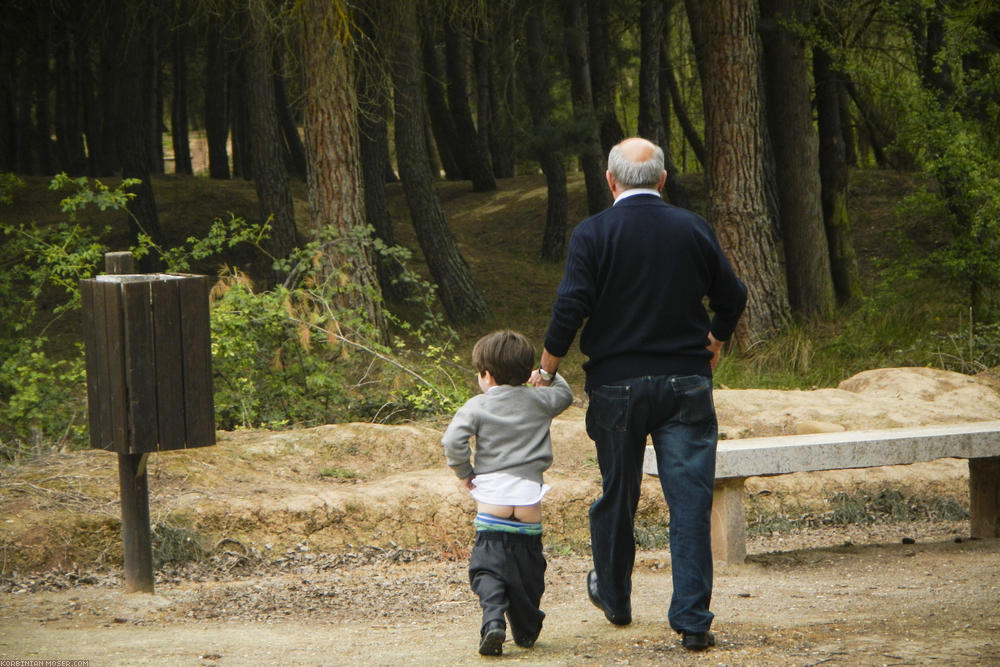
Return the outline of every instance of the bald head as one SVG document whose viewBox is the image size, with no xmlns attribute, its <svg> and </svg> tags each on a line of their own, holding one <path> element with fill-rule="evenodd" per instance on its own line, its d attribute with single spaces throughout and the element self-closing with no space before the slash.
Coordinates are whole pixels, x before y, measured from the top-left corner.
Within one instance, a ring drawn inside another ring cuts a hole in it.
<svg viewBox="0 0 1000 667">
<path fill-rule="evenodd" d="M 624 140 L 611 149 L 608 160 L 608 169 L 609 183 L 614 191 L 616 185 L 620 191 L 635 188 L 649 188 L 658 189 L 662 186 L 666 173 L 664 169 L 664 155 L 661 148 L 644 138 L 633 137 Z"/>
</svg>

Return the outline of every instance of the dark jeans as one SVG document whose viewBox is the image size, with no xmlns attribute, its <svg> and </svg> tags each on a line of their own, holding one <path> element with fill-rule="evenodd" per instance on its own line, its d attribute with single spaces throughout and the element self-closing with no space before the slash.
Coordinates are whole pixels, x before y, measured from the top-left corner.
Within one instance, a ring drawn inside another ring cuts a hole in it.
<svg viewBox="0 0 1000 667">
<path fill-rule="evenodd" d="M 540 632 L 545 614 L 539 608 L 544 588 L 544 575 L 547 565 L 542 549 L 541 535 L 527 535 L 489 531 L 478 531 L 470 559 L 469 576 L 472 589 L 478 595 L 483 612 L 482 621 L 484 627 L 489 621 L 504 621 L 505 611 L 509 619 L 512 633 L 515 639 L 535 640 Z"/>
<path fill-rule="evenodd" d="M 651 376 L 635 378 L 592 389 L 586 419 L 588 435 L 594 440 L 601 474 L 603 494 L 590 508 L 591 543 L 600 596 L 606 607 L 616 614 L 630 614 L 631 576 L 635 559 L 634 518 L 638 503 L 647 435 L 652 435 L 661 486 L 670 511 L 669 540 L 672 566 L 673 594 L 668 615 L 671 627 L 678 632 L 701 632 L 709 629 L 714 615 L 709 610 L 713 581 L 710 528 L 718 430 L 710 378 L 696 376 Z"/>
</svg>

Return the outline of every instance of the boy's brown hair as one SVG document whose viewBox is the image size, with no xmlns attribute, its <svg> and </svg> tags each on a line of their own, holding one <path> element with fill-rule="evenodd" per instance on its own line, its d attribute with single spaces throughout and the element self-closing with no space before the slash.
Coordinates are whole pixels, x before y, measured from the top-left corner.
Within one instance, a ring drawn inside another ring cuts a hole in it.
<svg viewBox="0 0 1000 667">
<path fill-rule="evenodd" d="M 472 362 L 481 376 L 486 370 L 491 373 L 497 384 L 518 386 L 527 382 L 534 368 L 535 351 L 532 345 L 523 334 L 510 330 L 501 330 L 485 335 L 477 341 L 472 351 Z"/>
</svg>

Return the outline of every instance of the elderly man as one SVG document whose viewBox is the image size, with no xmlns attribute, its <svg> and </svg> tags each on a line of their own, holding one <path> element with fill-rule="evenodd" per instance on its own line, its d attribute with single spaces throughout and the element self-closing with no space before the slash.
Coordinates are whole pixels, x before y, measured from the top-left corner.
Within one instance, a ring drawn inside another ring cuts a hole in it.
<svg viewBox="0 0 1000 667">
<path fill-rule="evenodd" d="M 633 528 L 647 435 L 652 436 L 662 490 L 669 507 L 673 594 L 667 618 L 687 650 L 703 650 L 714 644 L 709 610 L 713 581 L 710 530 L 717 432 L 711 377 L 723 343 L 732 335 L 746 302 L 746 289 L 734 272 L 707 222 L 697 214 L 666 204 L 658 194 L 666 179 L 662 149 L 643 138 L 629 138 L 614 147 L 609 154 L 607 180 L 615 205 L 581 222 L 571 235 L 564 276 L 558 288 L 540 364 L 530 381 L 537 385 L 549 382 L 581 326 L 580 349 L 586 355 L 587 433 L 594 440 L 602 479 L 602 494 L 589 510 L 594 567 L 587 579 L 588 596 L 614 625 L 631 623 L 631 577 L 635 555 Z M 705 296 L 712 315 L 703 306 Z"/>
</svg>

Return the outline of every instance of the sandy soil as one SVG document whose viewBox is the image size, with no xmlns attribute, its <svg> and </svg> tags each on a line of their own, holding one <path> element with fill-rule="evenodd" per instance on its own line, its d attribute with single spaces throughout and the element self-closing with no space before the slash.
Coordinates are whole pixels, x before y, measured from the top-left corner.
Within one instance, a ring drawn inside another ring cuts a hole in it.
<svg viewBox="0 0 1000 667">
<path fill-rule="evenodd" d="M 665 622 L 671 588 L 668 552 L 641 550 L 634 581 L 634 623 L 625 629 L 612 626 L 589 604 L 583 585 L 587 571 L 585 510 L 597 493 L 598 476 L 582 426 L 582 406 L 575 406 L 553 429 L 557 457 L 546 514 L 548 557 L 545 630 L 533 650 L 523 650 L 508 642 L 500 659 L 477 656 L 478 607 L 465 575 L 471 505 L 440 462 L 438 425 L 407 426 L 343 425 L 294 432 L 224 434 L 215 447 L 150 457 L 151 511 L 154 523 L 188 526 L 195 541 L 212 538 L 203 560 L 158 570 L 155 595 L 125 594 L 120 583 L 114 458 L 103 451 L 69 453 L 0 470 L 0 659 L 85 659 L 92 665 L 421 664 L 478 664 L 495 659 L 525 664 L 902 665 L 1000 664 L 1000 540 L 970 540 L 967 520 L 804 528 L 753 537 L 745 565 L 717 564 L 714 604 L 718 645 L 704 654 L 687 654 Z M 716 391 L 722 430 L 738 436 L 1000 419 L 1000 399 L 987 382 L 927 369 L 891 369 L 858 375 L 837 388 L 810 392 Z M 816 513 L 836 489 L 906 488 L 914 493 L 959 498 L 967 493 L 967 467 L 962 461 L 946 460 L 909 466 L 750 479 L 748 493 Z M 640 516 L 646 529 L 662 526 L 665 511 L 653 480 L 646 483 Z"/>
</svg>

